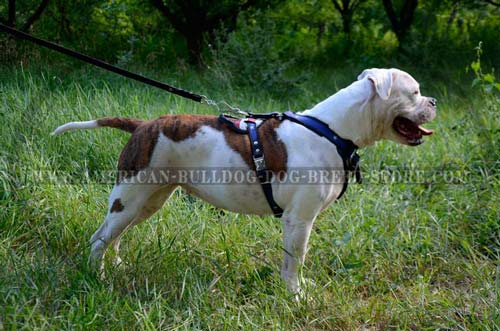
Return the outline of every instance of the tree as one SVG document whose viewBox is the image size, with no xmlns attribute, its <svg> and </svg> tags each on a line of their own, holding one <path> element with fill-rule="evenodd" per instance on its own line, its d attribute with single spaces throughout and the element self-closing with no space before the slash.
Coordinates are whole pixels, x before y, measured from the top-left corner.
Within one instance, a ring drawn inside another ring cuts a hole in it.
<svg viewBox="0 0 500 331">
<path fill-rule="evenodd" d="M 32 25 L 38 20 L 46 8 L 50 0 L 42 0 L 31 16 L 29 16 L 23 24 L 18 28 L 22 31 L 28 31 Z M 15 27 L 19 25 L 17 24 L 16 9 L 16 0 L 8 0 L 8 17 L 6 21 L 0 18 L 0 22 L 11 27 Z"/>
<path fill-rule="evenodd" d="M 488 0 L 482 0 L 485 2 L 494 6 L 499 7 L 500 7 L 500 1 Z"/>
<path fill-rule="evenodd" d="M 290 36 L 297 33 L 305 33 L 307 34 L 311 32 L 315 33 L 315 43 L 318 49 L 321 45 L 324 37 L 328 33 L 329 23 L 335 19 L 336 15 L 335 11 L 331 7 L 331 0 L 288 0 L 283 2 L 278 6 L 276 6 L 276 10 L 272 11 L 271 16 L 276 21 L 276 25 L 283 35 L 288 34 Z M 303 46 L 304 47 L 310 47 L 313 45 Z"/>
<path fill-rule="evenodd" d="M 169 21 L 173 28 L 181 34 L 186 40 L 191 63 L 199 64 L 205 35 L 213 36 L 216 29 L 222 26 L 229 31 L 235 30 L 238 14 L 257 4 L 259 0 L 245 0 L 241 1 L 237 0 L 226 1 L 208 0 L 150 0 L 151 4 L 160 11 L 165 18 Z"/>
<path fill-rule="evenodd" d="M 382 0 L 384 7 L 391 24 L 392 29 L 395 33 L 398 40 L 400 49 L 402 49 L 402 46 L 413 21 L 415 11 L 418 5 L 418 0 L 404 0 L 399 12 L 398 16 L 393 5 L 392 0 Z"/>
<path fill-rule="evenodd" d="M 353 14 L 359 5 L 360 5 L 367 0 L 331 0 L 334 6 L 340 14 L 342 19 L 343 27 L 343 32 L 349 36 L 351 31 L 352 22 Z"/>
</svg>

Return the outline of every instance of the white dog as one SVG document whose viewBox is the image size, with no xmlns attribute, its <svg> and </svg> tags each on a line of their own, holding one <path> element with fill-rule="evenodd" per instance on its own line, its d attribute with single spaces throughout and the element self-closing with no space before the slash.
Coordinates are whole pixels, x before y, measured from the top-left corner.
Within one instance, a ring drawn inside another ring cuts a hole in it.
<svg viewBox="0 0 500 331">
<path fill-rule="evenodd" d="M 58 134 L 69 130 L 113 127 L 133 133 L 121 154 L 117 168 L 125 175 L 118 179 L 111 193 L 107 215 L 103 223 L 91 238 L 91 260 L 96 267 L 100 266 L 105 250 L 112 242 L 118 251 L 120 237 L 125 230 L 145 220 L 155 213 L 178 186 L 218 207 L 240 213 L 264 215 L 272 213 L 258 181 L 227 185 L 221 184 L 200 184 L 178 180 L 173 176 L 162 182 L 146 183 L 139 178 L 139 172 L 157 169 L 181 169 L 205 168 L 246 169 L 250 172 L 255 169 L 252 159 L 250 141 L 246 135 L 238 134 L 219 122 L 215 116 L 178 115 L 167 115 L 154 120 L 145 121 L 125 118 L 106 118 L 84 122 L 71 122 L 57 128 L 52 134 Z M 301 113 L 321 120 L 340 136 L 362 148 L 384 138 L 408 145 L 415 146 L 422 143 L 422 136 L 433 133 L 419 125 L 434 119 L 436 111 L 436 100 L 420 94 L 419 84 L 408 73 L 395 69 L 370 69 L 364 71 L 355 82 L 312 108 Z M 299 290 L 298 268 L 303 263 L 312 226 L 319 213 L 338 197 L 343 187 L 343 181 L 317 184 L 291 185 L 277 181 L 272 184 L 272 193 L 275 201 L 283 210 L 282 222 L 284 229 L 284 258 L 281 274 L 289 289 L 295 293 Z M 296 168 L 310 168 L 343 169 L 343 161 L 334 144 L 301 125 L 288 120 L 271 119 L 264 122 L 258 130 L 262 143 L 267 168 L 276 174 Z"/>
</svg>

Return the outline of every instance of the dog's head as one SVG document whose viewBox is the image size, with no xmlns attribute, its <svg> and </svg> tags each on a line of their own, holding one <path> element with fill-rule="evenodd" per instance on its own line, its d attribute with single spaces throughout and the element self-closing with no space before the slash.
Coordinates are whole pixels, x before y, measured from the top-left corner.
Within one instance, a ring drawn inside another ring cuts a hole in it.
<svg viewBox="0 0 500 331">
<path fill-rule="evenodd" d="M 421 126 L 432 119 L 436 116 L 436 108 L 437 102 L 434 98 L 421 95 L 418 82 L 406 72 L 396 69 L 378 69 L 374 68 L 365 70 L 358 76 L 358 80 L 368 79 L 372 85 L 372 91 L 370 98 L 375 112 L 375 116 L 380 117 L 380 121 L 376 121 L 382 125 L 379 129 L 383 138 L 389 139 L 406 145 L 417 146 L 423 142 L 423 136 L 432 134 L 434 132 Z"/>
</svg>

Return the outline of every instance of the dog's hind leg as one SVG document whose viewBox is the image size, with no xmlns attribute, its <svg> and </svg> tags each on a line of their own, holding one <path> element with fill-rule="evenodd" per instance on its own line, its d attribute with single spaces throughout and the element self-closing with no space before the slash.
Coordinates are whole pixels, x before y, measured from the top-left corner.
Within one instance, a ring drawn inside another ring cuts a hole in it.
<svg viewBox="0 0 500 331">
<path fill-rule="evenodd" d="M 119 265 L 122 261 L 119 256 L 119 252 L 120 242 L 122 235 L 128 230 L 134 226 L 146 220 L 156 213 L 164 204 L 167 199 L 169 198 L 176 187 L 172 185 L 168 185 L 161 188 L 156 191 L 149 197 L 140 211 L 130 224 L 126 228 L 121 235 L 116 238 L 113 243 L 113 250 L 115 251 L 114 264 Z"/>
<path fill-rule="evenodd" d="M 142 212 L 143 208 L 146 206 L 149 199 L 160 187 L 156 185 L 125 183 L 115 185 L 109 198 L 109 207 L 106 218 L 97 231 L 91 236 L 91 251 L 90 258 L 91 266 L 96 269 L 102 267 L 102 259 L 108 246 L 121 235 L 124 230 L 127 229 Z"/>
</svg>

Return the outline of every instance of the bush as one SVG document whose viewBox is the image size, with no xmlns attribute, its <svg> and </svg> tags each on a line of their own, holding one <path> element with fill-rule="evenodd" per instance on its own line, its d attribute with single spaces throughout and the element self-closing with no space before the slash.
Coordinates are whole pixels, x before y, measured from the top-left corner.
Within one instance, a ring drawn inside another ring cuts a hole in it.
<svg viewBox="0 0 500 331">
<path fill-rule="evenodd" d="M 209 66 L 210 72 L 216 80 L 225 85 L 233 85 L 245 87 L 253 87 L 273 93 L 285 93 L 296 87 L 301 78 L 290 79 L 286 77 L 286 72 L 296 62 L 291 58 L 284 59 L 283 50 L 277 46 L 275 28 L 274 23 L 267 17 L 258 22 L 245 20 L 244 17 L 240 17 L 241 26 L 236 31 L 226 35 L 221 30 L 216 39 L 215 45 L 211 45 L 212 60 Z"/>
<path fill-rule="evenodd" d="M 483 43 L 479 41 L 479 45 L 475 48 L 477 56 L 475 61 L 471 63 L 470 67 L 473 71 L 475 75 L 475 79 L 473 81 L 472 86 L 480 86 L 483 91 L 487 94 L 493 97 L 496 97 L 498 102 L 500 102 L 499 96 L 496 92 L 500 92 L 500 82 L 497 82 L 494 73 L 494 69 L 489 73 L 484 74 L 481 65 L 481 58 L 483 51 Z"/>
<path fill-rule="evenodd" d="M 475 74 L 475 78 L 472 83 L 472 87 L 479 87 L 484 97 L 486 108 L 480 113 L 475 112 L 471 114 L 474 125 L 480 129 L 478 136 L 482 151 L 482 158 L 476 163 L 487 169 L 485 173 L 487 177 L 484 183 L 478 189 L 479 203 L 469 220 L 472 231 L 476 240 L 481 246 L 482 250 L 488 255 L 497 256 L 500 252 L 500 220 L 498 217 L 498 203 L 491 192 L 498 192 L 500 181 L 500 151 L 498 147 L 500 144 L 500 121 L 498 115 L 500 108 L 500 83 L 496 80 L 493 69 L 488 73 L 484 73 L 481 63 L 481 57 L 483 52 L 482 41 L 476 48 L 477 59 L 471 63 L 470 67 Z"/>
</svg>

